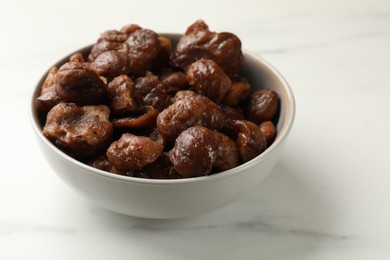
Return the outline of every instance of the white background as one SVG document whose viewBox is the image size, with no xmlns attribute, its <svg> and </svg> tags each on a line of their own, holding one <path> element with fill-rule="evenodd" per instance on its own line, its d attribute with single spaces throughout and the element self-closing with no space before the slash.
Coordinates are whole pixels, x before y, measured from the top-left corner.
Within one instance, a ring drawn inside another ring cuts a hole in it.
<svg viewBox="0 0 390 260">
<path fill-rule="evenodd" d="M 0 1 L 0 136 L 1 140 L 0 187 L 0 259 L 317 259 L 390 259 L 390 43 L 390 1 L 354 1 L 302 1 L 93 1 L 68 0 L 64 1 Z M 135 23 L 158 32 L 184 32 L 188 25 L 200 18 L 204 19 L 214 31 L 232 31 L 241 38 L 244 48 L 263 56 L 283 74 L 293 89 L 297 104 L 296 120 L 284 153 L 271 175 L 257 187 L 229 205 L 207 214 L 184 220 L 160 221 L 136 219 L 112 213 L 98 207 L 76 194 L 60 181 L 44 160 L 34 139 L 28 116 L 31 91 L 44 72 L 60 58 L 81 47 L 95 42 L 100 33 L 108 29 L 119 29 L 126 24 Z"/>
</svg>

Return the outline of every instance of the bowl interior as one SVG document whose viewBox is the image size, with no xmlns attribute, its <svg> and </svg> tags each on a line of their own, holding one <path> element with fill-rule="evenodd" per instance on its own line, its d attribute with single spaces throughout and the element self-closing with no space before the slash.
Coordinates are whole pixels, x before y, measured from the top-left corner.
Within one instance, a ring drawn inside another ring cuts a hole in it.
<svg viewBox="0 0 390 260">
<path fill-rule="evenodd" d="M 41 142 L 49 149 L 60 156 L 65 160 L 72 162 L 82 168 L 86 169 L 92 174 L 99 175 L 104 177 L 133 182 L 149 184 L 159 184 L 165 185 L 181 183 L 211 181 L 227 177 L 264 160 L 278 148 L 287 136 L 293 124 L 295 112 L 295 103 L 292 91 L 288 84 L 278 71 L 262 58 L 244 50 L 245 59 L 244 68 L 241 75 L 246 78 L 250 83 L 253 89 L 258 89 L 263 87 L 267 87 L 273 89 L 279 94 L 280 102 L 279 117 L 276 123 L 277 133 L 276 139 L 270 147 L 260 155 L 250 161 L 229 170 L 211 175 L 193 178 L 161 180 L 159 179 L 146 179 L 117 175 L 94 168 L 80 162 L 64 153 L 43 136 L 42 131 L 45 118 L 40 117 L 35 107 L 35 99 L 39 96 L 41 87 L 49 70 L 43 75 L 33 91 L 30 108 L 30 114 L 33 127 Z M 172 34 L 162 33 L 161 35 L 171 39 L 173 46 L 176 45 L 181 35 L 179 34 Z M 86 58 L 92 47 L 92 44 L 74 52 L 82 52 Z M 52 66 L 60 66 L 69 60 L 73 53 L 60 60 Z"/>
</svg>

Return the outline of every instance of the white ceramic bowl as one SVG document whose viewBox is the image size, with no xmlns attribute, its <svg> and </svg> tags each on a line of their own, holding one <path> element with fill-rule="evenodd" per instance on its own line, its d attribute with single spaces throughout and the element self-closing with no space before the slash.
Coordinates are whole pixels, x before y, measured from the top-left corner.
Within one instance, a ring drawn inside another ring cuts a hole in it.
<svg viewBox="0 0 390 260">
<path fill-rule="evenodd" d="M 270 172 L 278 160 L 294 120 L 295 104 L 291 89 L 279 72 L 263 59 L 245 51 L 245 63 L 242 75 L 249 80 L 253 88 L 266 87 L 273 89 L 280 95 L 280 117 L 277 124 L 277 136 L 274 142 L 265 152 L 248 162 L 230 170 L 213 175 L 188 179 L 162 180 L 144 179 L 117 175 L 93 168 L 74 159 L 61 151 L 42 135 L 42 129 L 35 106 L 35 100 L 40 92 L 40 88 L 46 76 L 44 74 L 32 93 L 30 112 L 33 128 L 40 147 L 47 161 L 51 167 L 65 183 L 81 194 L 102 207 L 115 212 L 137 217 L 163 219 L 187 217 L 213 210 L 230 202 L 243 193 L 259 184 Z M 162 34 L 177 42 L 179 35 L 175 34 Z M 69 55 L 54 65 L 59 66 L 69 59 Z M 85 53 L 89 52 L 91 45 L 80 50 Z"/>
</svg>

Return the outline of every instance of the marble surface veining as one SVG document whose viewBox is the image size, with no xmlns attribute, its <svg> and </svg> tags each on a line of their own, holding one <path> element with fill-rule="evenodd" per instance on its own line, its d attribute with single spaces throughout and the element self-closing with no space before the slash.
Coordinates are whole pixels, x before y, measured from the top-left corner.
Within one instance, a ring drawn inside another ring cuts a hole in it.
<svg viewBox="0 0 390 260">
<path fill-rule="evenodd" d="M 324 1 L 199 1 L 195 2 L 173 1 L 134 2 L 116 1 L 107 6 L 106 2 L 86 1 L 17 1 L 0 2 L 0 66 L 1 80 L 0 111 L 1 115 L 0 248 L 0 259 L 267 259 L 327 259 L 390 259 L 390 139 L 390 1 Z M 187 25 L 200 18 L 204 19 L 212 30 L 234 32 L 241 38 L 244 48 L 263 56 L 283 74 L 292 87 L 297 103 L 296 121 L 282 157 L 270 176 L 256 187 L 230 204 L 211 212 L 193 218 L 174 220 L 146 220 L 119 215 L 100 208 L 82 198 L 63 184 L 47 165 L 39 151 L 30 126 L 27 110 L 31 90 L 41 75 L 57 60 L 71 51 L 95 41 L 99 34 L 106 29 L 118 29 L 127 23 L 136 23 L 157 31 L 183 32 Z"/>
</svg>

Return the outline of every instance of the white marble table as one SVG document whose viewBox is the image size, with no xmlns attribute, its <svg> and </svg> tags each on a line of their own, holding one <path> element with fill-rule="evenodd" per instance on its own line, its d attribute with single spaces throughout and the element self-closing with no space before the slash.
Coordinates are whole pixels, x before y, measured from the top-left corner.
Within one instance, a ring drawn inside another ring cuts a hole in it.
<svg viewBox="0 0 390 260">
<path fill-rule="evenodd" d="M 1 82 L 0 109 L 1 113 L 0 214 L 0 259 L 271 259 L 355 259 L 390 259 L 390 2 L 386 0 L 354 1 L 280 1 L 197 1 L 193 3 L 182 1 L 163 1 L 131 3 L 131 1 L 43 1 L 4 1 L 0 1 L 0 68 Z M 164 221 L 136 219 L 112 213 L 98 207 L 76 194 L 61 182 L 44 160 L 33 137 L 27 111 L 31 90 L 41 75 L 58 59 L 82 46 L 92 43 L 106 29 L 118 29 L 127 23 L 135 23 L 162 32 L 183 32 L 187 26 L 198 18 L 203 18 L 213 30 L 234 32 L 241 38 L 244 47 L 261 55 L 278 68 L 290 83 L 295 93 L 297 105 L 296 121 L 284 153 L 271 175 L 264 182 L 229 205 L 215 211 L 189 219 Z"/>
</svg>

